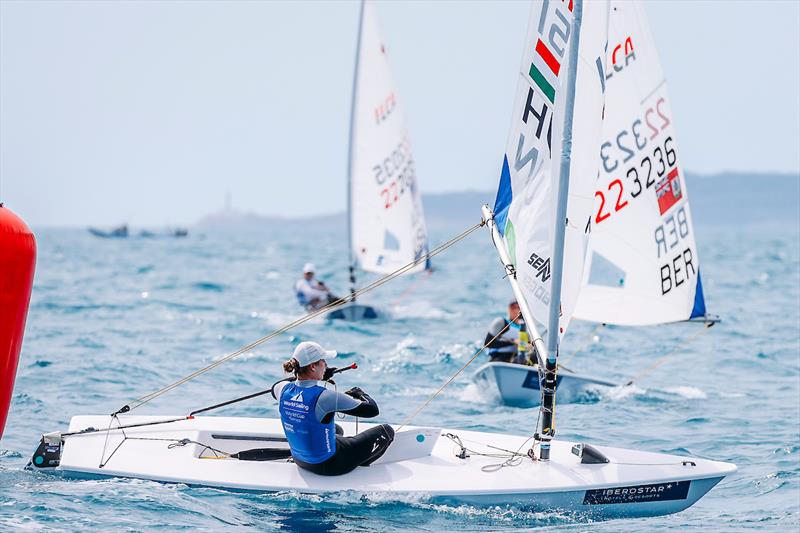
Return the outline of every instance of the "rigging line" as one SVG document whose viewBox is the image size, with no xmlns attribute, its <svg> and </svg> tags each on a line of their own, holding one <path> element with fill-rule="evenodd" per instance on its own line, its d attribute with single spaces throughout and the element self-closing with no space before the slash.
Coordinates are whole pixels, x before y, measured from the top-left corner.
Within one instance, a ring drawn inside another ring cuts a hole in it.
<svg viewBox="0 0 800 533">
<path fill-rule="evenodd" d="M 137 408 L 183 384 L 243 354 L 285 332 L 352 300 L 356 297 L 372 290 L 398 277 L 419 264 L 445 251 L 468 236 L 476 230 L 484 225 L 485 221 L 480 221 L 449 240 L 430 251 L 426 254 L 389 274 L 359 289 L 354 293 L 341 298 L 290 323 L 218 360 L 158 390 L 143 396 L 122 407 L 117 413 L 125 413 Z"/>
<path fill-rule="evenodd" d="M 406 418 L 404 422 L 400 425 L 396 431 L 399 431 L 408 424 L 423 410 L 457 377 L 492 343 L 506 332 L 510 326 L 510 321 L 502 328 L 498 334 L 494 336 L 491 340 L 483 344 L 481 348 L 477 350 L 473 356 L 457 371 L 434 393 L 419 407 L 416 410 L 413 414 Z M 514 320 L 515 321 L 521 317 L 522 313 L 520 312 Z"/>
<path fill-rule="evenodd" d="M 652 364 L 644 370 L 638 373 L 624 385 L 628 386 L 648 375 L 653 371 L 664 363 L 669 358 L 680 349 L 693 341 L 709 330 L 716 322 L 707 322 L 703 328 L 677 345 L 669 352 L 658 359 Z"/>
<path fill-rule="evenodd" d="M 393 307 L 410 294 L 416 289 L 418 285 L 430 278 L 432 274 L 432 270 L 426 270 L 425 275 L 419 277 L 400 294 L 394 301 L 390 303 L 390 307 Z"/>
<path fill-rule="evenodd" d="M 559 362 L 559 367 L 567 368 L 563 367 L 573 358 L 578 354 L 583 352 L 593 343 L 593 339 L 595 335 L 599 332 L 599 330 L 607 325 L 604 323 L 598 323 L 588 336 L 588 340 L 577 350 L 572 352 L 563 362 Z"/>
<path fill-rule="evenodd" d="M 512 467 L 520 465 L 526 457 L 535 460 L 533 455 L 531 453 L 535 444 L 529 449 L 529 453 L 525 454 L 518 453 L 529 441 L 534 440 L 535 442 L 535 436 L 530 436 L 519 446 L 515 452 L 511 452 L 511 456 L 501 463 L 486 465 L 480 468 L 483 472 L 494 472 L 500 470 L 505 467 Z"/>
</svg>

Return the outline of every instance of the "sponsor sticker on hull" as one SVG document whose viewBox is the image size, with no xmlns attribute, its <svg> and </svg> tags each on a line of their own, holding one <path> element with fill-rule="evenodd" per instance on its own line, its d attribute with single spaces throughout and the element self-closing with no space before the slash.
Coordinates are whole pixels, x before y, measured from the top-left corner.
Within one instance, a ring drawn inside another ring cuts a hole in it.
<svg viewBox="0 0 800 533">
<path fill-rule="evenodd" d="M 683 500 L 687 498 L 691 481 L 672 481 L 663 483 L 589 490 L 587 490 L 582 504 L 586 505 L 637 503 L 676 500 Z"/>
<path fill-rule="evenodd" d="M 538 370 L 529 370 L 523 383 L 522 387 L 525 388 L 537 390 L 540 390 L 539 375 Z M 556 382 L 556 388 L 560 383 L 563 376 L 561 375 L 557 375 Z"/>
</svg>

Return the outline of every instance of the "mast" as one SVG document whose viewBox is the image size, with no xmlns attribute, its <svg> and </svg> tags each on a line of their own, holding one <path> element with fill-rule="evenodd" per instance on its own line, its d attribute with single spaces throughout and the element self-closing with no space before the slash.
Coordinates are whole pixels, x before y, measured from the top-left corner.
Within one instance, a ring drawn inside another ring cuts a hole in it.
<svg viewBox="0 0 800 533">
<path fill-rule="evenodd" d="M 351 102 L 351 114 L 349 128 L 347 177 L 347 222 L 348 242 L 349 264 L 349 276 L 351 301 L 355 301 L 355 289 L 356 279 L 355 275 L 356 263 L 356 259 L 353 248 L 352 225 L 352 190 L 353 168 L 353 158 L 354 148 L 353 143 L 356 115 L 356 107 L 358 86 L 360 55 L 363 20 L 364 6 L 365 0 L 360 1 L 358 29 Z"/>
<path fill-rule="evenodd" d="M 573 38 L 570 40 L 569 49 L 568 82 L 559 179 L 559 189 L 556 215 L 553 254 L 554 261 L 553 265 L 547 346 L 543 389 L 543 399 L 541 407 L 542 425 L 540 456 L 542 460 L 549 460 L 550 442 L 555 433 L 554 427 L 557 362 L 559 343 L 559 318 L 560 314 L 564 248 L 571 159 L 573 115 L 576 90 L 578 57 L 583 0 L 575 0 L 572 27 Z"/>
</svg>

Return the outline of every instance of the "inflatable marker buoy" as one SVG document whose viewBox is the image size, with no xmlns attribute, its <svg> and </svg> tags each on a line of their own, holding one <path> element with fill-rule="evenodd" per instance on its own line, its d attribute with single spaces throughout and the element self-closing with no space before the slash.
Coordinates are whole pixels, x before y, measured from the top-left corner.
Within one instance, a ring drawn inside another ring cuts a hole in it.
<svg viewBox="0 0 800 533">
<path fill-rule="evenodd" d="M 31 292 L 34 274 L 36 251 L 35 238 L 25 222 L 0 203 L 0 439 L 3 433 L 12 395 L 14 382 L 20 353 Z"/>
</svg>

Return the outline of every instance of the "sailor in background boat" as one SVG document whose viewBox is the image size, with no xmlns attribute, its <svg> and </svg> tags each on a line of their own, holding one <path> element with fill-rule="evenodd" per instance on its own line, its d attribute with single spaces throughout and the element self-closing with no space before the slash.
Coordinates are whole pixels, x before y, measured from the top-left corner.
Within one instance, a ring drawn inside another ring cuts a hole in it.
<svg viewBox="0 0 800 533">
<path fill-rule="evenodd" d="M 491 362 L 502 362 L 528 364 L 533 364 L 535 360 L 531 361 L 533 355 L 522 315 L 517 300 L 512 300 L 508 306 L 508 317 L 498 317 L 490 325 L 484 341 Z"/>
<path fill-rule="evenodd" d="M 283 364 L 284 371 L 294 373 L 297 379 L 293 382 L 280 382 L 273 389 L 273 395 L 279 402 L 280 417 L 295 463 L 302 468 L 320 475 L 339 475 L 347 473 L 359 466 L 367 466 L 382 456 L 394 439 L 394 429 L 388 424 L 378 425 L 351 437 L 344 437 L 342 429 L 333 421 L 337 412 L 370 419 L 380 414 L 376 401 L 357 387 L 352 388 L 344 393 L 328 390 L 318 383 L 328 375 L 327 359 L 336 358 L 337 352 L 323 349 L 319 344 L 312 342 L 302 342 L 295 348 L 292 359 Z"/>
<path fill-rule="evenodd" d="M 310 311 L 318 309 L 339 298 L 332 295 L 329 288 L 322 281 L 315 279 L 315 266 L 311 263 L 305 263 L 303 270 L 303 277 L 295 283 L 295 288 L 296 296 L 301 306 Z"/>
</svg>

